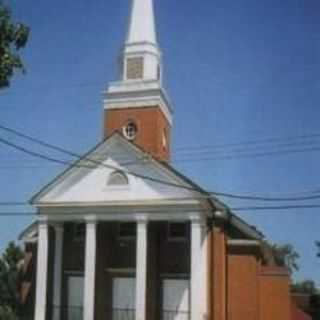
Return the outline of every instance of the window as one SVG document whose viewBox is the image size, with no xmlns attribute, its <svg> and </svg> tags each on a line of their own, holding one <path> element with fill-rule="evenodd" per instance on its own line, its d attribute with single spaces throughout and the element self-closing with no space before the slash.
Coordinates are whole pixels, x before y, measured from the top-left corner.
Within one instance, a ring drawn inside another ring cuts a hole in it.
<svg viewBox="0 0 320 320">
<path fill-rule="evenodd" d="M 189 280 L 183 279 L 162 279 L 162 312 L 163 316 L 162 319 L 182 320 L 186 320 L 190 319 L 190 284 Z"/>
<path fill-rule="evenodd" d="M 187 240 L 188 232 L 188 228 L 186 223 L 182 223 L 178 222 L 176 223 L 169 223 L 168 226 L 168 240 L 171 241 L 185 241 Z"/>
<path fill-rule="evenodd" d="M 131 223 L 131 222 L 129 223 L 121 223 L 119 224 L 118 235 L 120 240 L 132 240 L 136 238 L 136 223 Z"/>
<path fill-rule="evenodd" d="M 162 135 L 162 146 L 164 151 L 168 150 L 167 149 L 168 141 L 166 129 L 164 129 Z"/>
<path fill-rule="evenodd" d="M 136 57 L 132 58 L 128 58 L 127 61 L 127 79 L 142 79 L 143 77 L 143 58 L 141 57 Z"/>
<path fill-rule="evenodd" d="M 74 224 L 73 229 L 73 241 L 76 242 L 84 242 L 85 236 L 85 224 Z"/>
<path fill-rule="evenodd" d="M 136 278 L 118 277 L 114 277 L 112 281 L 113 282 L 112 295 L 112 299 L 113 319 L 128 319 L 126 320 L 134 319 L 134 315 L 136 298 Z"/>
<path fill-rule="evenodd" d="M 83 304 L 84 284 L 84 280 L 83 276 L 68 276 L 67 281 L 67 308 L 66 310 L 68 315 L 67 319 L 82 319 L 83 313 Z M 57 312 L 62 310 L 56 310 Z"/>
<path fill-rule="evenodd" d="M 110 186 L 123 186 L 128 185 L 128 180 L 127 176 L 123 173 L 119 171 L 114 171 L 116 172 L 111 173 L 108 180 L 107 185 Z"/>
<path fill-rule="evenodd" d="M 129 121 L 123 128 L 123 135 L 129 140 L 134 140 L 136 137 L 138 132 L 138 128 L 135 122 L 131 121 Z"/>
</svg>

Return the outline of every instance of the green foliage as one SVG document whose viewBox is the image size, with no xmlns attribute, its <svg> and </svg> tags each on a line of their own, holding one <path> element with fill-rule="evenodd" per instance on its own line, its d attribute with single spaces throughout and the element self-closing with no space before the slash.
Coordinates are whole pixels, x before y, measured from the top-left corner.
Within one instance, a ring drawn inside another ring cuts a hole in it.
<svg viewBox="0 0 320 320">
<path fill-rule="evenodd" d="M 18 263 L 22 260 L 24 255 L 21 249 L 12 242 L 11 242 L 3 254 L 0 258 L 0 315 L 0 319 L 15 319 L 14 316 L 18 313 L 19 309 L 19 302 L 17 288 L 18 278 L 19 274 L 19 270 Z M 2 317 L 2 315 L 6 315 L 8 317 Z"/>
<path fill-rule="evenodd" d="M 271 246 L 274 255 L 275 261 L 279 266 L 286 266 L 289 270 L 292 275 L 294 272 L 299 270 L 299 266 L 297 262 L 297 261 L 300 257 L 300 256 L 291 244 L 278 245 L 275 244 Z"/>
<path fill-rule="evenodd" d="M 16 71 L 19 70 L 23 72 L 25 71 L 20 55 L 19 56 L 18 51 L 26 45 L 28 39 L 29 33 L 29 28 L 23 24 L 17 23 L 12 22 L 12 18 L 10 10 L 0 1 L 0 89 L 6 87 L 10 86 L 10 81 Z"/>
<path fill-rule="evenodd" d="M 293 283 L 291 288 L 293 293 L 307 294 L 314 295 L 319 293 L 319 292 L 314 281 L 312 280 L 306 280 L 302 281 Z"/>
<path fill-rule="evenodd" d="M 300 257 L 299 255 L 292 245 L 288 244 L 279 245 L 275 244 L 268 243 L 267 241 L 263 241 L 263 249 L 264 255 L 263 262 L 268 265 L 275 265 L 288 268 L 291 274 L 299 270 L 299 266 L 297 262 Z"/>
</svg>

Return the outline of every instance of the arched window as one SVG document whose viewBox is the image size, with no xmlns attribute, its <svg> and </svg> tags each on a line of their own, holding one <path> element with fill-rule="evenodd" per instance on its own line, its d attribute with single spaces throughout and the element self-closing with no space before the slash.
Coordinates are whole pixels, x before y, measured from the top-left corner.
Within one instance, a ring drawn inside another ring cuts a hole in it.
<svg viewBox="0 0 320 320">
<path fill-rule="evenodd" d="M 123 173 L 119 171 L 116 171 L 111 173 L 108 179 L 107 185 L 110 186 L 123 186 L 128 185 L 129 182 L 127 176 Z"/>
</svg>

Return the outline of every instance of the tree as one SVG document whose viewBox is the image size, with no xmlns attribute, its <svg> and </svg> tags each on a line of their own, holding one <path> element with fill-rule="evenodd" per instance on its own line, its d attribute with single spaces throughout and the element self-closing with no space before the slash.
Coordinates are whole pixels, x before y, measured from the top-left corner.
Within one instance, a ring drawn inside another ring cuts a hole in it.
<svg viewBox="0 0 320 320">
<path fill-rule="evenodd" d="M 297 262 L 297 261 L 300 257 L 300 256 L 291 244 L 278 245 L 274 244 L 272 247 L 272 251 L 273 250 L 276 263 L 281 266 L 286 266 L 289 270 L 292 275 L 294 272 L 299 270 L 299 266 Z"/>
<path fill-rule="evenodd" d="M 11 12 L 7 6 L 0 0 L 0 89 L 6 87 L 10 86 L 10 81 L 13 76 L 15 72 L 19 70 L 23 72 L 25 71 L 23 63 L 21 58 L 18 52 L 26 45 L 28 39 L 29 33 L 29 28 L 23 24 L 13 22 Z"/>
<path fill-rule="evenodd" d="M 264 263 L 274 265 L 280 266 L 288 268 L 291 274 L 295 273 L 293 272 L 299 270 L 299 266 L 297 262 L 297 261 L 300 257 L 299 255 L 292 245 L 288 244 L 279 245 L 275 244 L 271 244 L 267 242 L 264 242 Z"/>
<path fill-rule="evenodd" d="M 19 272 L 19 263 L 23 260 L 24 254 L 22 250 L 11 241 L 3 254 L 0 259 L 0 319 L 16 319 L 19 309 L 19 300 L 18 296 L 17 287 Z"/>
<path fill-rule="evenodd" d="M 318 294 L 318 290 L 316 285 L 314 281 L 312 280 L 306 280 L 299 282 L 295 282 L 292 286 L 292 292 L 297 293 L 308 294 L 313 295 Z"/>
</svg>

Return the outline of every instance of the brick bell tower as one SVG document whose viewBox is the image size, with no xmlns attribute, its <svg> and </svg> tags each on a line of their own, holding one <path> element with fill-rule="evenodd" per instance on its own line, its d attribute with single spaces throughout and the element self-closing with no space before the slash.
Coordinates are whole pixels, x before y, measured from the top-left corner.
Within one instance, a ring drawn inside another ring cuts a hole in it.
<svg viewBox="0 0 320 320">
<path fill-rule="evenodd" d="M 160 160 L 169 161 L 170 157 L 170 141 L 172 121 L 172 109 L 165 91 L 162 86 L 162 72 L 161 53 L 157 42 L 153 4 L 153 0 L 133 0 L 129 28 L 127 38 L 121 58 L 121 81 L 110 84 L 106 93 L 104 104 L 104 136 L 108 137 L 115 131 L 119 132 L 127 139 L 138 145 L 144 150 Z"/>
</svg>

